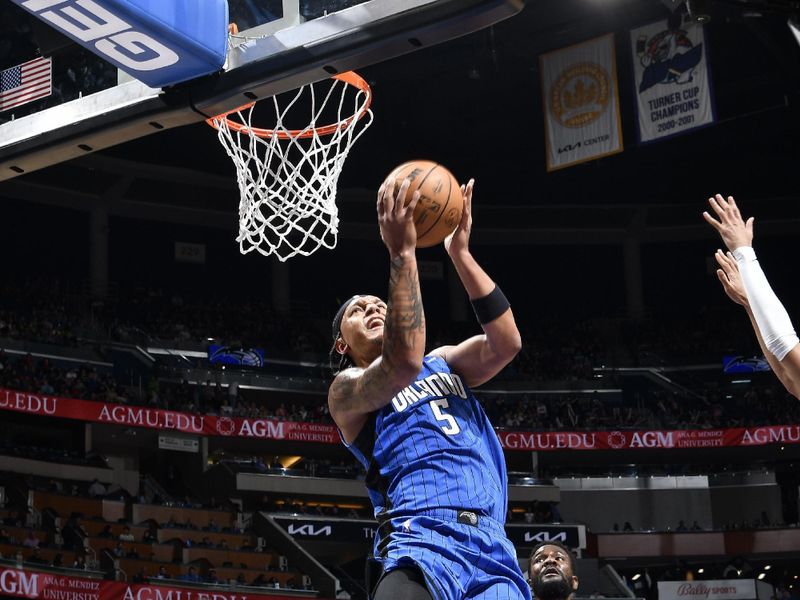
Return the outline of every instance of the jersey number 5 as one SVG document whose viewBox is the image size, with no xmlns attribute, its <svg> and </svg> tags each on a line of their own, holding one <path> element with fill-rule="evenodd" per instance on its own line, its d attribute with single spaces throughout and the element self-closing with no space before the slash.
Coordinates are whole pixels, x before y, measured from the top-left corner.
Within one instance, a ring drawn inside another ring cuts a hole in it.
<svg viewBox="0 0 800 600">
<path fill-rule="evenodd" d="M 445 423 L 447 425 L 442 426 L 442 431 L 446 434 L 451 436 L 460 433 L 460 428 L 455 418 L 450 414 L 445 413 L 442 409 L 446 409 L 449 408 L 449 403 L 447 399 L 433 400 L 428 404 L 431 408 L 434 418 L 441 423 Z"/>
</svg>

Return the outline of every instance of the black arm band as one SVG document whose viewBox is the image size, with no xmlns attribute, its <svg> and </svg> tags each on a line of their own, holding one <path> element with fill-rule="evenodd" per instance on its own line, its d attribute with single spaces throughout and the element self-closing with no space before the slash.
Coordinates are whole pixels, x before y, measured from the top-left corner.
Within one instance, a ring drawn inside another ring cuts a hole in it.
<svg viewBox="0 0 800 600">
<path fill-rule="evenodd" d="M 482 325 L 490 323 L 499 317 L 511 307 L 509 302 L 499 287 L 495 284 L 495 288 L 486 296 L 471 300 L 472 306 L 478 321 Z"/>
</svg>

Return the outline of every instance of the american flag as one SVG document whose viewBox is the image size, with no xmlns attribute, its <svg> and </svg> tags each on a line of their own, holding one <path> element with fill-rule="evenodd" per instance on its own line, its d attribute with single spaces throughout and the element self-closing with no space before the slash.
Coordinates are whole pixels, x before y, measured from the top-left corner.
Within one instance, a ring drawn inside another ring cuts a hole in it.
<svg viewBox="0 0 800 600">
<path fill-rule="evenodd" d="M 4 111 L 43 97 L 49 96 L 52 92 L 52 59 L 40 57 L 35 59 L 4 70 L 0 72 L 0 111 Z"/>
</svg>

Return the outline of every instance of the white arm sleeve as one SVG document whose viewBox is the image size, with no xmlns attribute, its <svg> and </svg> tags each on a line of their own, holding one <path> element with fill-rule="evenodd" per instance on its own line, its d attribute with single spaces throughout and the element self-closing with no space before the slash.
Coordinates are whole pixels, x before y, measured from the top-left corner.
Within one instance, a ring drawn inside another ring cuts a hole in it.
<svg viewBox="0 0 800 600">
<path fill-rule="evenodd" d="M 767 349 L 781 362 L 789 352 L 799 341 L 787 312 L 769 284 L 752 247 L 743 246 L 732 251 L 740 271 L 750 306 L 762 337 Z"/>
</svg>

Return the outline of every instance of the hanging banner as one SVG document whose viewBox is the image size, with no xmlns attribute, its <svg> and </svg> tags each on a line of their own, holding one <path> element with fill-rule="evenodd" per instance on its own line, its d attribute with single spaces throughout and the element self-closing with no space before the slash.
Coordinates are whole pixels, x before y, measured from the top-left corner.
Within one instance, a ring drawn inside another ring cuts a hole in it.
<svg viewBox="0 0 800 600">
<path fill-rule="evenodd" d="M 613 33 L 578 44 L 542 55 L 540 61 L 546 140 L 547 170 L 551 171 L 623 151 L 614 41 Z"/>
<path fill-rule="evenodd" d="M 336 427 L 332 424 L 285 421 L 274 419 L 255 419 L 187 413 L 132 405 L 66 398 L 5 389 L 0 388 L 0 409 L 30 414 L 123 426 L 175 431 L 196 435 L 267 439 L 330 444 L 341 443 Z M 800 425 L 774 425 L 744 428 L 680 430 L 626 430 L 604 431 L 528 431 L 496 429 L 501 446 L 506 450 L 531 451 L 587 450 L 618 450 L 739 447 L 800 443 Z"/>
<path fill-rule="evenodd" d="M 247 600 L 248 598 L 270 600 L 296 600 L 298 596 L 296 592 L 284 595 L 269 592 L 261 593 L 257 589 L 249 588 L 244 592 L 241 590 L 233 591 L 216 587 L 194 587 L 180 588 L 178 582 L 171 582 L 172 585 L 146 584 L 134 584 L 69 576 L 59 573 L 37 572 L 26 566 L 24 570 L 10 567 L 0 567 L 0 592 L 4 595 L 33 599 L 88 600 L 159 600 L 163 599 L 206 600 Z M 311 597 L 307 591 L 303 596 Z"/>
<path fill-rule="evenodd" d="M 638 133 L 640 142 L 648 142 L 714 123 L 715 113 L 707 57 L 704 29 L 701 24 L 682 24 L 678 21 L 664 20 L 631 31 L 636 102 L 638 113 Z"/>
<path fill-rule="evenodd" d="M 498 430 L 497 434 L 504 449 L 511 450 L 546 451 L 567 450 L 629 450 L 652 449 L 690 449 L 724 447 L 743 447 L 775 444 L 800 443 L 800 425 L 786 425 L 743 428 L 710 429 L 696 430 L 643 430 L 568 432 L 542 432 Z"/>
</svg>

